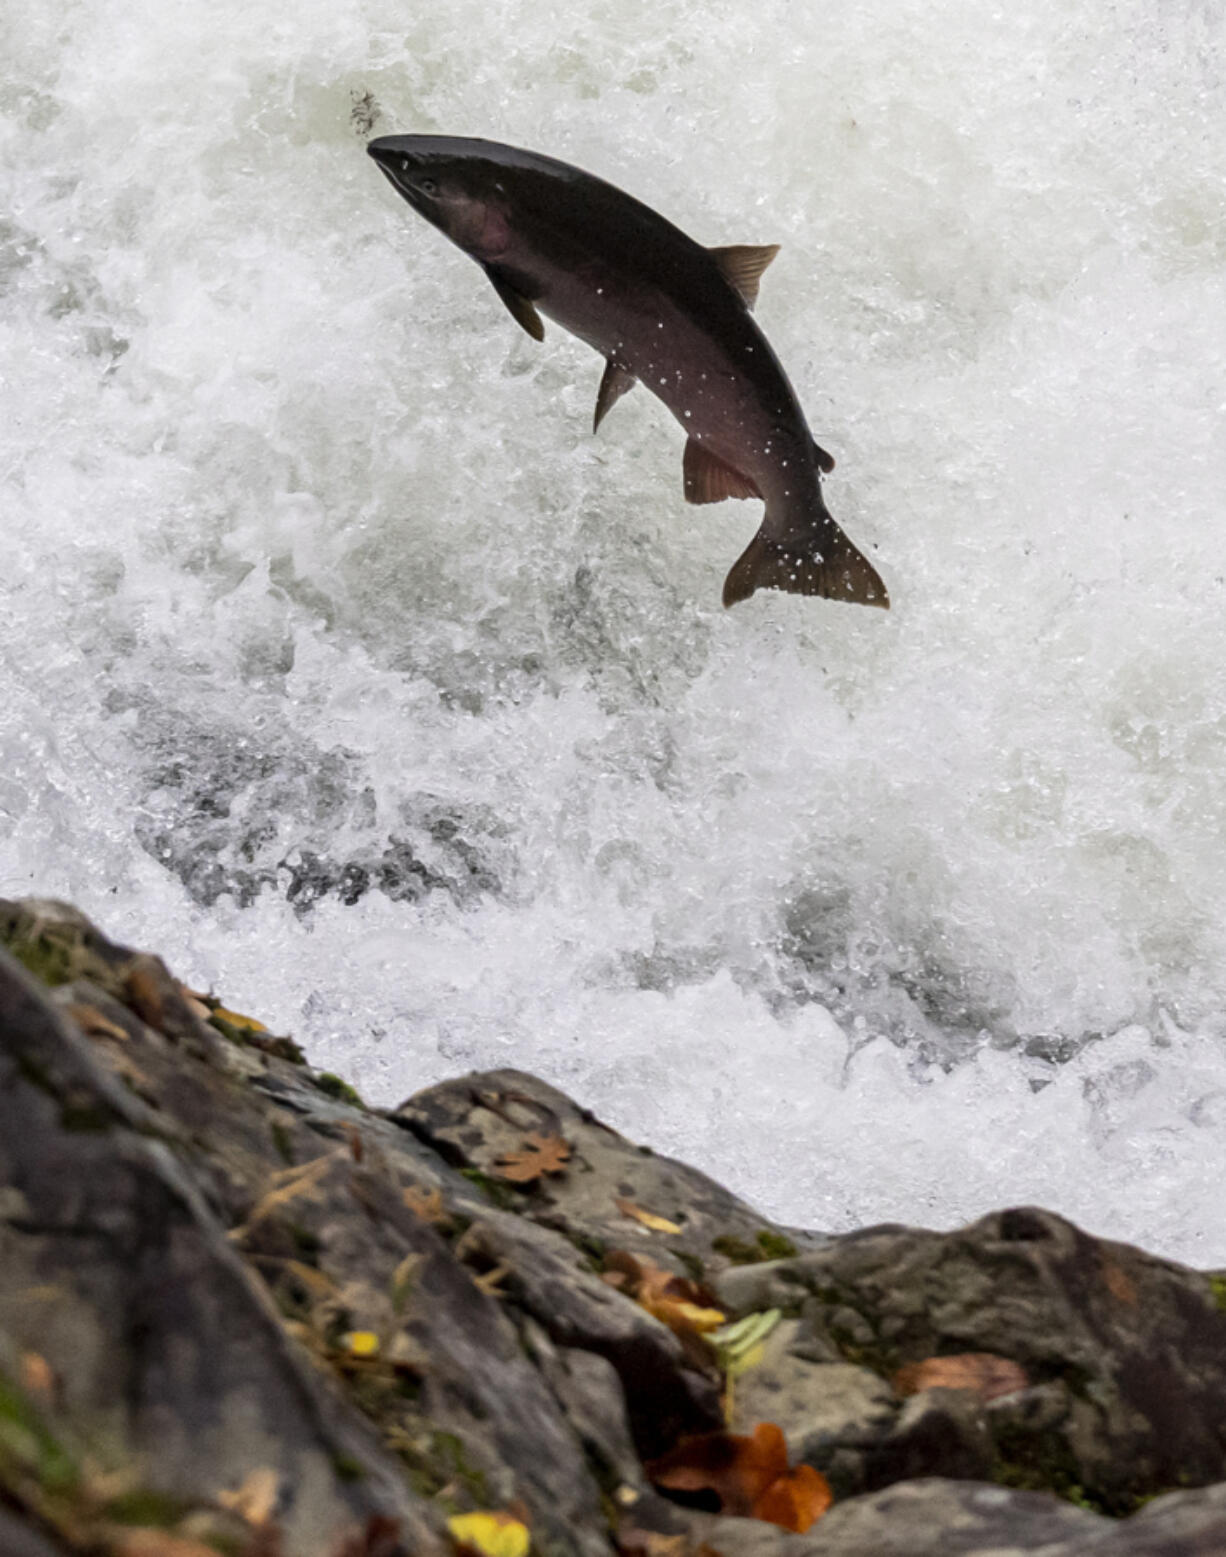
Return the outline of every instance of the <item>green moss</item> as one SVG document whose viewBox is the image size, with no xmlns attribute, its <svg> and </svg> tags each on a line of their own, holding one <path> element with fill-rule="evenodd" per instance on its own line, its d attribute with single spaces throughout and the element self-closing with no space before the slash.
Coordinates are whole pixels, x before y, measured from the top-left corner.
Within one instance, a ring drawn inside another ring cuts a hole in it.
<svg viewBox="0 0 1226 1557">
<path fill-rule="evenodd" d="M 86 1095 L 78 1097 L 68 1096 L 61 1105 L 60 1124 L 65 1131 L 76 1133 L 101 1133 L 107 1131 L 116 1122 L 109 1108 L 99 1100 Z"/>
<path fill-rule="evenodd" d="M 703 1282 L 706 1275 L 705 1264 L 698 1255 L 682 1250 L 673 1250 L 674 1255 L 684 1267 L 692 1280 L 697 1283 Z"/>
<path fill-rule="evenodd" d="M 598 1274 L 603 1271 L 608 1246 L 604 1239 L 579 1231 L 571 1231 L 565 1234 L 574 1247 L 584 1254 L 588 1268 Z"/>
<path fill-rule="evenodd" d="M 42 1422 L 38 1414 L 19 1390 L 0 1373 L 0 1481 L 7 1479 L 5 1473 L 32 1478 L 42 1490 L 52 1495 L 64 1494 L 74 1490 L 80 1480 L 77 1465 Z"/>
<path fill-rule="evenodd" d="M 767 1260 L 776 1260 L 795 1257 L 798 1251 L 792 1241 L 782 1234 L 768 1229 L 761 1229 L 756 1236 L 756 1241 L 762 1252 L 762 1257 Z"/>
<path fill-rule="evenodd" d="M 332 1466 L 334 1473 L 339 1480 L 345 1483 L 355 1483 L 365 1480 L 367 1475 L 365 1467 L 353 1456 L 340 1451 L 332 1456 Z"/>
<path fill-rule="evenodd" d="M 990 1478 L 1000 1485 L 1016 1489 L 1049 1493 L 1095 1513 L 1113 1518 L 1126 1517 L 1156 1494 L 1151 1490 L 1143 1492 L 1123 1488 L 1115 1491 L 1086 1487 L 1081 1480 L 1082 1472 L 1064 1437 L 1056 1431 L 1035 1432 L 1009 1423 L 998 1428 L 995 1433 L 995 1457 Z"/>
<path fill-rule="evenodd" d="M 366 1105 L 358 1092 L 340 1077 L 332 1073 L 321 1073 L 313 1078 L 313 1082 L 317 1089 L 338 1100 L 346 1102 L 365 1111 Z"/>
<path fill-rule="evenodd" d="M 272 1120 L 270 1130 L 274 1146 L 282 1160 L 288 1165 L 293 1165 L 295 1161 L 295 1154 L 291 1132 L 284 1123 L 278 1120 Z"/>
<path fill-rule="evenodd" d="M 431 1434 L 431 1457 L 446 1468 L 449 1480 L 459 1481 L 475 1501 L 478 1507 L 490 1506 L 490 1496 L 484 1474 L 469 1463 L 463 1441 L 456 1433 L 438 1431 Z"/>
<path fill-rule="evenodd" d="M 1207 1275 L 1207 1278 L 1215 1307 L 1220 1311 L 1226 1313 L 1226 1273 L 1215 1273 Z"/>
<path fill-rule="evenodd" d="M 783 1235 L 768 1229 L 762 1229 L 757 1233 L 753 1244 L 730 1235 L 722 1235 L 712 1241 L 712 1249 L 739 1266 L 792 1257 L 798 1254 L 795 1245 Z"/>
<path fill-rule="evenodd" d="M 66 926 L 47 926 L 37 933 L 32 933 L 33 921 L 14 924 L 6 943 L 11 953 L 33 977 L 49 987 L 57 987 L 74 979 L 82 969 L 85 959 L 80 932 Z"/>
<path fill-rule="evenodd" d="M 296 1248 L 304 1263 L 314 1266 L 318 1265 L 318 1256 L 322 1248 L 322 1240 L 315 1233 L 299 1224 L 288 1224 L 288 1230 Z"/>
<path fill-rule="evenodd" d="M 462 1176 L 482 1192 L 490 1203 L 502 1210 L 521 1210 L 522 1203 L 510 1185 L 495 1179 L 475 1168 L 465 1168 L 459 1170 Z"/>
<path fill-rule="evenodd" d="M 106 1519 L 119 1524 L 167 1529 L 175 1527 L 190 1509 L 192 1505 L 184 1500 L 150 1488 L 135 1488 L 112 1499 L 102 1510 Z"/>
</svg>

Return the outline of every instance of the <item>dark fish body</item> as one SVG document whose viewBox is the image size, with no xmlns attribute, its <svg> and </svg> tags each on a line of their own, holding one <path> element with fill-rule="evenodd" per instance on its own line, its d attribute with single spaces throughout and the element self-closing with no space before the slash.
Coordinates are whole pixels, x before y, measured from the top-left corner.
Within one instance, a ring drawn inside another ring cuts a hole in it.
<svg viewBox="0 0 1226 1557">
<path fill-rule="evenodd" d="M 648 207 L 600 179 L 554 159 L 483 140 L 410 135 L 379 138 L 368 149 L 400 195 L 481 265 L 516 320 L 539 340 L 542 313 L 590 345 L 607 360 L 596 409 L 596 424 L 620 395 L 641 380 L 669 409 L 688 434 L 684 464 L 686 498 L 697 503 L 733 496 L 761 496 L 767 504 L 762 526 L 725 581 L 724 603 L 729 606 L 763 586 L 887 607 L 889 598 L 877 573 L 832 520 L 821 496 L 821 472 L 834 464 L 814 442 L 788 377 L 750 312 L 759 277 L 775 248 L 706 249 Z"/>
</svg>

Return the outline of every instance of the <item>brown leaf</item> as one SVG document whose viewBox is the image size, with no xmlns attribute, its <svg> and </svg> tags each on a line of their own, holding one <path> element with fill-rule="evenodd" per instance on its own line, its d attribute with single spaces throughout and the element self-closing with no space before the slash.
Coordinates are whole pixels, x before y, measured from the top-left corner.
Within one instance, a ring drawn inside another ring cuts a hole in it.
<svg viewBox="0 0 1226 1557">
<path fill-rule="evenodd" d="M 1137 1294 L 1134 1284 L 1123 1268 L 1113 1262 L 1105 1260 L 1103 1264 L 1103 1276 L 1107 1288 L 1116 1299 L 1128 1306 L 1137 1306 Z"/>
<path fill-rule="evenodd" d="M 67 1006 L 67 1014 L 86 1035 L 91 1036 L 114 1038 L 125 1042 L 130 1041 L 130 1035 L 121 1027 L 104 1016 L 102 1012 L 89 1005 L 80 1003 Z"/>
<path fill-rule="evenodd" d="M 166 996 L 177 996 L 178 992 L 159 959 L 145 954 L 140 954 L 132 959 L 127 968 L 124 983 L 127 1004 L 146 1025 L 161 1032 L 167 1020 Z"/>
<path fill-rule="evenodd" d="M 752 1508 L 752 1517 L 777 1525 L 786 1530 L 804 1534 L 833 1504 L 833 1496 L 827 1479 L 811 1465 L 801 1464 L 779 1477 L 757 1497 Z"/>
<path fill-rule="evenodd" d="M 750 1518 L 757 1499 L 788 1470 L 786 1442 L 782 1430 L 774 1423 L 759 1423 L 750 1437 L 716 1432 L 683 1439 L 674 1449 L 645 1465 L 648 1476 L 658 1486 L 681 1491 L 713 1491 L 720 1499 L 722 1513 Z"/>
<path fill-rule="evenodd" d="M 1030 1380 L 1024 1369 L 1009 1359 L 990 1353 L 968 1353 L 950 1356 L 934 1357 L 905 1365 L 893 1376 L 892 1385 L 899 1394 L 906 1396 L 927 1388 L 946 1388 L 970 1392 L 983 1402 L 1029 1387 Z"/>
<path fill-rule="evenodd" d="M 28 1351 L 21 1354 L 19 1365 L 19 1379 L 25 1393 L 44 1403 L 49 1403 L 55 1392 L 55 1375 L 50 1365 L 42 1355 L 32 1351 Z"/>
<path fill-rule="evenodd" d="M 371 1516 L 363 1530 L 343 1539 L 334 1551 L 333 1557 L 396 1557 L 402 1550 L 400 1536 L 401 1524 L 399 1520 L 376 1514 Z"/>
<path fill-rule="evenodd" d="M 558 1135 L 546 1136 L 533 1132 L 524 1137 L 521 1150 L 505 1154 L 497 1160 L 496 1168 L 500 1176 L 511 1181 L 523 1183 L 534 1182 L 546 1174 L 560 1174 L 564 1172 L 572 1154 L 572 1146 Z"/>
<path fill-rule="evenodd" d="M 450 1218 L 444 1206 L 441 1190 L 437 1187 L 427 1192 L 415 1186 L 405 1187 L 402 1193 L 405 1205 L 420 1220 L 430 1225 L 438 1226 L 447 1223 Z"/>
<path fill-rule="evenodd" d="M 682 1230 L 680 1225 L 648 1211 L 627 1198 L 615 1197 L 615 1205 L 622 1215 L 635 1220 L 652 1231 L 678 1235 Z"/>
</svg>

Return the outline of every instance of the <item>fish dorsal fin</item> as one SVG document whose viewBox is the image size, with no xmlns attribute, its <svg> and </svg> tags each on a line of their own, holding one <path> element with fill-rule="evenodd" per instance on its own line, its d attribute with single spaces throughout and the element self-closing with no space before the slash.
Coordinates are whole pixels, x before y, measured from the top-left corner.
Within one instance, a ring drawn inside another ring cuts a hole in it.
<svg viewBox="0 0 1226 1557">
<path fill-rule="evenodd" d="M 544 339 L 544 325 L 533 303 L 513 286 L 492 266 L 485 266 L 486 273 L 502 301 L 512 316 L 531 337 L 540 342 Z"/>
<path fill-rule="evenodd" d="M 686 443 L 683 460 L 684 496 L 689 503 L 700 504 L 718 502 L 730 497 L 747 498 L 760 496 L 756 485 L 748 478 L 720 459 L 695 439 L 691 438 Z"/>
<path fill-rule="evenodd" d="M 609 358 L 599 387 L 593 423 L 593 432 L 597 431 L 604 417 L 616 402 L 637 383 L 636 377 L 627 370 L 616 365 L 613 360 Z"/>
<path fill-rule="evenodd" d="M 822 448 L 813 440 L 814 453 L 820 470 L 824 473 L 832 472 L 836 463 L 832 455 Z"/>
<path fill-rule="evenodd" d="M 753 308 L 757 301 L 761 275 L 779 252 L 780 245 L 753 246 L 743 245 L 712 247 L 709 252 L 730 284 L 738 292 L 749 308 Z"/>
</svg>

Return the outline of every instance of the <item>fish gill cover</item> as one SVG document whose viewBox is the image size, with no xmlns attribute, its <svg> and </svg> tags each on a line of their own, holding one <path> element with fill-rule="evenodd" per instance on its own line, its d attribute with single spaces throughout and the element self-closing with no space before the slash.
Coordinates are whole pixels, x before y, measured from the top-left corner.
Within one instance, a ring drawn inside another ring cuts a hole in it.
<svg viewBox="0 0 1226 1557">
<path fill-rule="evenodd" d="M 837 1228 L 888 1216 L 949 1225 L 1001 1200 L 1035 1200 L 1196 1263 L 1226 1260 L 1220 1172 L 1226 1150 L 1226 696 L 1226 437 L 1226 156 L 1221 7 L 1119 3 L 1051 13 L 840 0 L 815 12 L 777 0 L 752 7 L 607 0 L 571 32 L 524 0 L 494 10 L 464 0 L 410 12 L 354 0 L 214 5 L 12 1 L 0 36 L 0 891 L 69 896 L 119 938 L 156 945 L 197 985 L 215 980 L 385 1103 L 465 1066 L 517 1062 L 594 1099 L 621 1128 L 702 1163 L 781 1218 Z M 836 469 L 830 506 L 888 576 L 891 617 L 766 595 L 723 614 L 718 581 L 759 520 L 757 504 L 685 507 L 677 429 L 647 396 L 631 396 L 591 438 L 599 359 L 559 331 L 529 342 L 455 251 L 406 214 L 363 155 L 364 137 L 400 129 L 483 135 L 547 151 L 613 180 L 707 243 L 782 243 L 757 310 Z"/>
</svg>

